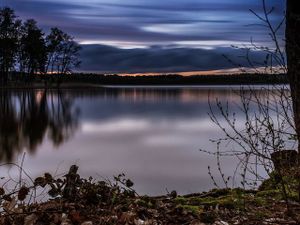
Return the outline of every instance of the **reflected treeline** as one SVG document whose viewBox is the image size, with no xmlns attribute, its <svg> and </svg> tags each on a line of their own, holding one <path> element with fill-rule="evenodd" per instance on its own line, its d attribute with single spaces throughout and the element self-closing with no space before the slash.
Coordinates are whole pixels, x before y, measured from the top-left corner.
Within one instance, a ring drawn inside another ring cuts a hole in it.
<svg viewBox="0 0 300 225">
<path fill-rule="evenodd" d="M 121 101 L 139 102 L 150 101 L 156 102 L 159 101 L 166 102 L 174 100 L 174 101 L 187 102 L 202 102 L 207 103 L 208 99 L 215 100 L 217 97 L 219 100 L 230 101 L 240 101 L 241 86 L 234 86 L 230 87 L 222 86 L 213 86 L 191 87 L 185 86 L 181 87 L 171 86 L 136 86 L 105 86 L 107 87 L 100 88 L 90 89 L 82 91 L 74 90 L 68 90 L 68 93 L 73 96 L 73 98 L 99 97 L 108 101 L 113 99 Z M 271 91 L 276 92 L 278 88 L 285 87 L 282 85 L 278 86 L 263 87 L 257 86 L 258 87 L 243 86 L 243 94 L 251 95 L 252 92 L 258 93 L 263 97 L 268 95 Z"/>
<path fill-rule="evenodd" d="M 203 88 L 175 87 L 150 87 L 152 86 L 146 87 L 117 86 L 113 87 L 108 86 L 101 88 L 91 88 L 83 91 L 73 90 L 68 90 L 68 93 L 74 97 L 72 98 L 85 98 L 89 97 L 92 98 L 100 98 L 106 100 L 131 101 L 129 102 L 135 101 L 139 102 L 150 101 L 168 101 L 172 100 L 181 101 L 181 100 L 188 101 L 203 101 L 207 102 L 209 90 L 208 88 Z M 225 96 L 232 95 L 235 93 L 233 91 L 227 88 L 217 90 L 213 88 L 211 94 L 217 96 Z"/>
<path fill-rule="evenodd" d="M 42 144 L 46 136 L 52 142 L 54 146 L 58 146 L 68 139 L 75 131 L 78 125 L 78 111 L 72 107 L 72 98 L 62 92 L 38 91 L 25 91 L 13 92 L 4 90 L 0 90 L 0 97 L 0 161 L 5 162 L 11 162 L 21 151 L 26 150 L 33 154 L 41 143 Z"/>
</svg>

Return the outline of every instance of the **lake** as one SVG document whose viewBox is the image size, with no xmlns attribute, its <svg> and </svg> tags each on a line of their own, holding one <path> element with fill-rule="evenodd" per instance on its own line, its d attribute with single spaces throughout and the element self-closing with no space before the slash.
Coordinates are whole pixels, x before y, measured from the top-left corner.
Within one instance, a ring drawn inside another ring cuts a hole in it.
<svg viewBox="0 0 300 225">
<path fill-rule="evenodd" d="M 224 86 L 166 87 L 107 87 L 90 90 L 83 90 L 79 89 L 54 91 L 55 90 L 8 91 L 2 90 L 0 96 L 0 160 L 2 164 L 13 162 L 21 164 L 26 172 L 33 178 L 46 172 L 50 172 L 57 175 L 65 173 L 70 165 L 75 164 L 79 165 L 79 173 L 84 177 L 92 176 L 96 179 L 110 179 L 115 175 L 122 173 L 134 181 L 137 192 L 141 194 L 157 195 L 164 194 L 168 191 L 176 190 L 182 194 L 204 191 L 214 187 L 208 172 L 208 166 L 212 167 L 217 181 L 221 180 L 216 168 L 216 158 L 199 150 L 215 151 L 216 145 L 209 140 L 224 136 L 222 131 L 212 122 L 208 114 L 210 110 L 208 101 L 211 101 L 213 110 L 220 121 L 224 120 L 215 106 L 215 99 L 228 104 L 232 111 L 237 111 L 240 104 L 240 97 L 237 93 L 239 86 L 228 87 Z M 18 171 L 13 165 L 2 165 L 0 176 L 18 177 Z M 222 169 L 230 175 L 235 167 L 235 159 L 228 157 L 222 160 Z M 238 113 L 237 118 L 244 116 Z M 263 91 L 257 87 L 257 92 Z"/>
</svg>

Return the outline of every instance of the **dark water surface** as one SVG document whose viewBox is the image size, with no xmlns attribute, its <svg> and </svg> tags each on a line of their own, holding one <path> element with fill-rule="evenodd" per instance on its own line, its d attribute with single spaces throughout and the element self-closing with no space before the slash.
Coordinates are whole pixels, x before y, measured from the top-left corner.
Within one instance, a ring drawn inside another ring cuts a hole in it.
<svg viewBox="0 0 300 225">
<path fill-rule="evenodd" d="M 207 173 L 207 167 L 216 165 L 215 158 L 199 151 L 200 148 L 211 151 L 215 150 L 215 145 L 211 143 L 209 139 L 221 137 L 222 133 L 211 121 L 208 115 L 209 110 L 208 99 L 219 99 L 224 103 L 228 102 L 233 111 L 237 109 L 240 99 L 235 91 L 240 87 L 214 87 L 121 87 L 111 87 L 95 90 L 76 90 L 46 91 L 42 90 L 28 91 L 0 91 L 0 160 L 2 164 L 9 162 L 21 163 L 23 152 L 26 153 L 23 167 L 31 177 L 35 177 L 47 171 L 56 174 L 64 173 L 69 166 L 75 163 L 79 165 L 81 176 L 93 176 L 97 179 L 108 178 L 123 172 L 135 182 L 135 187 L 138 192 L 144 194 L 163 194 L 174 189 L 181 193 L 199 192 L 214 187 Z M 18 171 L 10 166 L 2 166 L 0 176 L 7 176 L 7 171 L 12 178 L 18 175 Z M 234 159 L 229 158 L 222 161 L 224 171 L 231 171 L 234 167 Z M 216 112 L 216 116 L 222 117 Z"/>
</svg>

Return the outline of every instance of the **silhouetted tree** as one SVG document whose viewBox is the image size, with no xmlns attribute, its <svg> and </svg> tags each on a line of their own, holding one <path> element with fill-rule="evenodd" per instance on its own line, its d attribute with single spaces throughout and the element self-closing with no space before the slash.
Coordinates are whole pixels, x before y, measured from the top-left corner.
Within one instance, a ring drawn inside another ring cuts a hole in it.
<svg viewBox="0 0 300 225">
<path fill-rule="evenodd" d="M 5 8 L 0 8 L 0 68 L 1 84 L 7 84 L 11 71 L 18 71 L 24 74 L 34 75 L 33 74 L 50 72 L 60 74 L 66 74 L 72 71 L 72 69 L 79 66 L 80 62 L 78 58 L 80 47 L 70 35 L 57 28 L 52 28 L 50 34 L 45 38 L 42 30 L 37 26 L 37 22 L 31 19 L 22 24 L 22 21 L 17 19 L 17 17 L 12 9 L 7 7 Z"/>
<path fill-rule="evenodd" d="M 53 28 L 52 27 L 51 32 L 46 38 L 46 40 L 48 55 L 48 60 L 46 66 L 46 72 L 49 72 L 53 73 L 55 69 L 55 65 L 56 65 L 58 60 L 59 54 L 61 51 L 61 44 L 63 40 L 63 31 L 62 31 L 57 28 Z"/>
<path fill-rule="evenodd" d="M 44 72 L 47 59 L 47 55 L 46 46 L 42 30 L 37 27 L 36 21 L 32 20 L 27 20 L 22 27 L 22 34 L 20 42 L 19 59 L 19 63 L 20 71 L 29 74 L 33 74 L 39 72 Z"/>
<path fill-rule="evenodd" d="M 73 39 L 72 37 L 57 28 L 52 28 L 50 34 L 46 38 L 47 47 L 48 51 L 48 62 L 46 68 L 47 72 L 65 74 L 71 71 L 73 67 L 78 67 L 80 63 L 79 59 L 78 59 L 80 47 Z"/>
<path fill-rule="evenodd" d="M 17 52 L 18 52 L 18 47 L 19 33 L 21 25 L 21 21 L 16 19 L 16 15 L 15 15 L 13 10 L 9 8 L 5 8 L 1 9 L 0 7 L 0 67 L 1 79 L 2 83 L 7 83 L 10 71 L 13 70 Z"/>
<path fill-rule="evenodd" d="M 61 74 L 65 74 L 71 72 L 73 68 L 75 68 L 79 66 L 80 64 L 80 62 L 78 58 L 79 54 L 79 50 L 82 48 L 73 40 L 73 38 L 66 34 L 63 44 L 62 54 L 60 58 L 61 64 L 61 68 L 60 72 Z"/>
</svg>

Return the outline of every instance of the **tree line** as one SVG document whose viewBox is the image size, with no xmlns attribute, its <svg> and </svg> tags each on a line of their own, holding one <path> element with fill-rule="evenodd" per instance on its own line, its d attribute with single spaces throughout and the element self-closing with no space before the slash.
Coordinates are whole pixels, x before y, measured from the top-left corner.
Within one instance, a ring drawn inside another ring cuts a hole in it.
<svg viewBox="0 0 300 225">
<path fill-rule="evenodd" d="M 18 73 L 23 75 L 44 74 L 50 73 L 63 74 L 71 73 L 72 69 L 79 66 L 80 62 L 78 58 L 79 54 L 80 46 L 74 41 L 73 37 L 56 27 L 52 28 L 49 34 L 45 35 L 35 20 L 31 19 L 24 21 L 19 19 L 11 8 L 6 7 L 4 8 L 0 8 L 0 82 L 3 84 L 7 84 L 13 74 Z"/>
<path fill-rule="evenodd" d="M 65 84 L 70 83 L 86 84 L 111 85 L 238 85 L 245 84 L 243 85 L 256 84 L 288 84 L 288 78 L 286 74 L 238 74 L 216 75 L 201 75 L 185 76 L 174 74 L 149 75 L 133 76 L 125 76 L 114 74 L 104 74 L 72 73 L 72 76 L 64 75 L 54 75 L 50 74 L 44 75 L 35 75 L 36 80 L 50 80 L 52 77 L 59 76 L 60 82 Z"/>
</svg>

